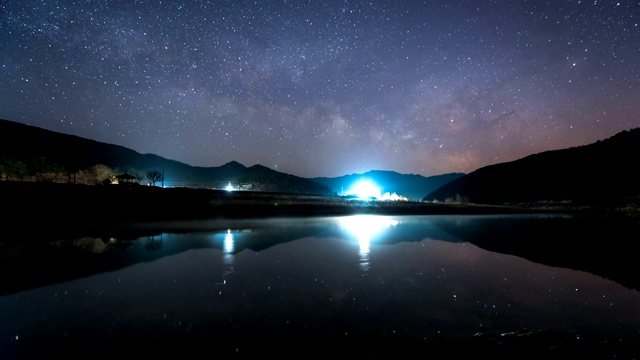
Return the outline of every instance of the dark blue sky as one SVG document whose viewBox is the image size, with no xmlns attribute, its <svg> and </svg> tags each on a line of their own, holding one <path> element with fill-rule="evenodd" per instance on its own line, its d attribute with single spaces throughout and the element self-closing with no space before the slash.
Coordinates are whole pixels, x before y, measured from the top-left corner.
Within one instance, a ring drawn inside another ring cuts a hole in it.
<svg viewBox="0 0 640 360">
<path fill-rule="evenodd" d="M 587 144 L 640 125 L 640 1 L 631 1 L 235 1 L 53 1 L 7 0 L 0 3 L 0 118 L 123 146 L 199 166 L 219 166 L 234 159 L 248 166 L 258 163 L 283 172 L 306 177 L 337 176 L 374 170 L 387 170 L 431 176 L 449 172 L 470 172 L 485 165 L 514 160 L 533 153 Z"/>
</svg>

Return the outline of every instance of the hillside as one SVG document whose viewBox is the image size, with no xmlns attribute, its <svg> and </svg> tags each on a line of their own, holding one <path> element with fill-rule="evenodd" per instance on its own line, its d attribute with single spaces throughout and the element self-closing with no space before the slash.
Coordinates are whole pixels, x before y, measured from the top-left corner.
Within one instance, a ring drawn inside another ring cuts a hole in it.
<svg viewBox="0 0 640 360">
<path fill-rule="evenodd" d="M 419 201 L 426 195 L 447 183 L 464 175 L 463 173 L 453 173 L 427 177 L 414 174 L 402 174 L 391 171 L 385 171 L 375 170 L 360 174 L 355 174 L 332 178 L 322 177 L 311 179 L 327 187 L 334 193 L 339 194 L 346 192 L 358 181 L 363 180 L 368 180 L 378 185 L 383 193 L 385 192 L 394 193 L 406 197 L 410 200 Z"/>
<path fill-rule="evenodd" d="M 164 175 L 164 185 L 174 187 L 223 187 L 229 183 L 236 187 L 242 186 L 252 190 L 326 194 L 331 193 L 326 187 L 304 178 L 282 173 L 257 165 L 248 168 L 237 162 L 233 161 L 218 167 L 196 167 L 152 154 L 141 154 L 135 151 L 121 146 L 104 143 L 5 120 L 0 120 L 0 178 L 7 180 L 28 180 L 93 184 L 99 183 L 120 173 L 126 172 L 135 176 L 139 183 L 147 184 L 146 175 L 148 171 L 161 171 Z"/>
<path fill-rule="evenodd" d="M 518 160 L 484 167 L 450 182 L 424 197 L 425 201 L 444 201 L 455 199 L 476 203 L 488 204 L 523 203 L 575 203 L 601 204 L 637 200 L 640 195 L 640 174 L 636 160 L 637 156 L 640 152 L 640 127 L 627 131 L 623 131 L 607 139 L 588 145 L 534 154 Z"/>
</svg>

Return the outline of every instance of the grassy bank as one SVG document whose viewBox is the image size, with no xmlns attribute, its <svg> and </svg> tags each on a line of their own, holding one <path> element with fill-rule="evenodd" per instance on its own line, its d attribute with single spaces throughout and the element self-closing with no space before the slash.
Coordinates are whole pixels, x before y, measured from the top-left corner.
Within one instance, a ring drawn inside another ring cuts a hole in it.
<svg viewBox="0 0 640 360">
<path fill-rule="evenodd" d="M 233 192 L 205 189 L 165 188 L 135 185 L 83 185 L 37 182 L 17 182 L 1 181 L 0 194 L 3 200 L 4 223 L 6 228 L 18 230 L 22 233 L 54 234 L 58 232 L 85 232 L 92 229 L 146 222 L 157 222 L 181 220 L 313 216 L 330 216 L 358 214 L 411 215 L 440 214 L 510 214 L 514 213 L 590 211 L 590 208 L 506 206 L 463 204 L 438 204 L 421 202 L 348 200 L 342 197 L 301 194 L 237 191 Z"/>
<path fill-rule="evenodd" d="M 2 198 L 6 225 L 25 227 L 91 227 L 134 222 L 195 219 L 297 216 L 345 215 L 352 214 L 460 214 L 513 213 L 527 210 L 513 207 L 421 203 L 423 202 L 391 202 L 348 200 L 340 197 L 302 194 L 211 190 L 207 189 L 165 188 L 142 186 L 108 185 L 81 185 L 39 182 L 16 182 L 2 181 L 0 185 L 0 194 Z"/>
</svg>

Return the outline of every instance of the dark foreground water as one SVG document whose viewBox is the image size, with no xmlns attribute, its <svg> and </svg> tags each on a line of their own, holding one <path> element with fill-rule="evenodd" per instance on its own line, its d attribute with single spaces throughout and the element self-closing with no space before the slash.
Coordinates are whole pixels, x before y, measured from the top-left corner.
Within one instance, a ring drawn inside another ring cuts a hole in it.
<svg viewBox="0 0 640 360">
<path fill-rule="evenodd" d="M 62 355 L 88 358 L 139 355 L 213 358 L 275 356 L 291 358 L 377 358 L 400 357 L 443 358 L 462 354 L 516 357 L 540 357 L 638 358 L 640 346 L 640 301 L 636 257 L 628 253 L 629 243 L 640 238 L 636 221 L 559 216 L 521 215 L 513 216 L 366 216 L 175 223 L 175 232 L 164 232 L 135 239 L 89 237 L 32 246 L 3 244 L 2 293 L 0 300 L 0 359 L 42 358 Z"/>
</svg>

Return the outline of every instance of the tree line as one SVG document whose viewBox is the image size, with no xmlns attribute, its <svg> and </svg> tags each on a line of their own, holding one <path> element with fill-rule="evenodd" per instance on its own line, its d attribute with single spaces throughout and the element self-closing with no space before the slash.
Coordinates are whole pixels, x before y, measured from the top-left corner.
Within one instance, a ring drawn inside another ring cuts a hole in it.
<svg viewBox="0 0 640 360">
<path fill-rule="evenodd" d="M 134 176 L 138 183 L 142 183 L 147 179 L 151 185 L 155 185 L 163 180 L 164 176 L 162 172 L 155 170 L 145 172 L 141 170 L 132 168 L 122 168 L 118 167 L 112 168 L 103 164 L 97 164 L 89 166 L 82 166 L 73 162 L 63 163 L 54 162 L 42 156 L 29 159 L 18 159 L 4 154 L 0 154 L 0 181 L 38 181 L 64 183 L 83 184 L 93 185 L 98 184 L 103 184 L 107 179 L 109 183 L 115 182 L 118 174 L 126 173 Z"/>
</svg>

